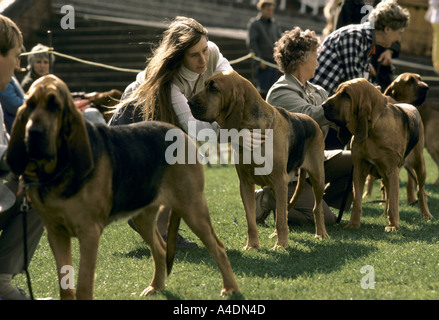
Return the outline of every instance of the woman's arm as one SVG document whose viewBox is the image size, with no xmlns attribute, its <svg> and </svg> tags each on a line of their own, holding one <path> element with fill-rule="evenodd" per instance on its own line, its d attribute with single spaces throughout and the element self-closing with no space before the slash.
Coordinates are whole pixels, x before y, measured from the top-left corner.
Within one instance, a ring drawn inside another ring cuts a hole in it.
<svg viewBox="0 0 439 320">
<path fill-rule="evenodd" d="M 219 125 L 215 122 L 211 123 L 202 121 L 195 119 L 191 112 L 187 99 L 184 95 L 179 89 L 176 85 L 172 85 L 171 92 L 171 97 L 172 105 L 178 119 L 181 128 L 187 133 L 194 139 L 197 139 L 198 132 L 203 129 L 208 129 L 213 130 L 217 134 L 219 129 Z M 189 132 L 189 126 L 194 126 L 196 132 Z"/>
</svg>

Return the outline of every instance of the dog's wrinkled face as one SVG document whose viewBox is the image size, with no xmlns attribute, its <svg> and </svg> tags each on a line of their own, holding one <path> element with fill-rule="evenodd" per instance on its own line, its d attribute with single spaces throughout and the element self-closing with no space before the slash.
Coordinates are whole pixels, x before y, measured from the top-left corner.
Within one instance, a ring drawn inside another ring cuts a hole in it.
<svg viewBox="0 0 439 320">
<path fill-rule="evenodd" d="M 418 74 L 410 73 L 403 73 L 396 78 L 389 86 L 385 91 L 385 95 L 389 96 L 399 102 L 404 103 L 409 103 L 414 105 L 419 106 L 425 102 L 429 88 L 427 84 L 423 82 L 421 78 Z"/>
<path fill-rule="evenodd" d="M 57 150 L 57 145 L 56 141 L 60 131 L 61 118 L 63 102 L 62 92 L 58 90 L 56 85 L 53 80 L 49 78 L 35 83 L 31 88 L 29 93 L 29 97 L 24 106 L 27 117 L 27 121 L 25 127 L 25 143 L 28 154 L 30 158 L 38 160 L 44 159 L 49 161 L 55 158 Z"/>
<path fill-rule="evenodd" d="M 209 122 L 216 121 L 223 129 L 239 128 L 243 115 L 243 111 L 247 92 L 253 88 L 250 82 L 234 71 L 229 71 L 216 74 L 207 80 L 204 89 L 192 97 L 188 102 L 192 113 L 196 119 Z"/>
<path fill-rule="evenodd" d="M 60 156 L 62 155 L 64 162 L 69 161 L 78 177 L 87 174 L 91 169 L 93 165 L 92 155 L 84 120 L 81 114 L 74 105 L 74 101 L 66 84 L 60 79 L 53 75 L 47 75 L 35 81 L 29 90 L 27 100 L 19 109 L 13 125 L 6 159 L 12 171 L 16 174 L 22 174 L 30 161 L 37 165 L 42 170 L 47 173 L 53 172 L 56 168 Z"/>
<path fill-rule="evenodd" d="M 360 142 L 368 137 L 368 130 L 373 127 L 378 120 L 382 111 L 386 106 L 387 102 L 387 98 L 374 86 L 368 81 L 362 78 L 358 78 L 340 84 L 336 92 L 324 102 L 323 107 L 326 118 L 342 128 L 346 128 L 351 134 L 355 135 L 355 141 Z"/>
<path fill-rule="evenodd" d="M 223 89 L 221 83 L 222 83 L 221 79 L 219 80 L 213 77 L 206 81 L 204 89 L 192 97 L 188 102 L 192 113 L 195 118 L 202 121 L 212 122 L 215 121 L 219 114 L 219 113 L 223 106 L 223 95 L 222 93 Z"/>
<path fill-rule="evenodd" d="M 340 92 L 342 93 L 331 96 L 333 97 L 328 98 L 322 106 L 324 110 L 325 117 L 330 121 L 335 123 L 338 127 L 345 127 L 350 119 L 351 112 L 350 111 L 352 103 L 349 95 L 344 92 Z"/>
<path fill-rule="evenodd" d="M 339 90 L 333 95 L 327 99 L 323 105 L 322 105 L 325 116 L 328 120 L 334 122 L 337 126 L 342 127 L 349 127 L 353 120 L 357 119 L 357 113 L 358 109 L 353 107 L 355 106 L 351 98 L 350 93 L 344 88 Z"/>
<path fill-rule="evenodd" d="M 339 127 L 337 136 L 340 141 L 343 145 L 348 144 L 352 136 L 351 132 L 347 126 L 348 122 L 351 122 L 352 118 L 352 104 L 350 96 L 347 93 L 343 92 L 338 95 L 335 95 L 328 99 L 322 106 L 324 110 L 325 117 L 329 120 L 334 123 Z"/>
</svg>

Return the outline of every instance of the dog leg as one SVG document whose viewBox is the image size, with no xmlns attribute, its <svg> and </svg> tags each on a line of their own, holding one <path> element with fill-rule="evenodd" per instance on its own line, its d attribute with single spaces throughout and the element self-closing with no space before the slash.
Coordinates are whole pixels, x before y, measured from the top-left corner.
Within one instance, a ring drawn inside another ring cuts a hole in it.
<svg viewBox="0 0 439 320">
<path fill-rule="evenodd" d="M 399 227 L 399 202 L 398 204 L 399 196 L 399 169 L 400 168 L 396 169 L 385 177 L 383 177 L 383 182 L 386 190 L 387 198 L 387 210 L 388 224 L 385 229 L 386 232 L 396 231 Z"/>
<path fill-rule="evenodd" d="M 248 237 L 246 246 L 244 248 L 245 250 L 254 249 L 260 249 L 260 246 L 258 236 L 258 231 L 256 223 L 256 204 L 254 192 L 255 190 L 254 185 L 248 182 L 244 182 L 241 178 L 240 180 L 240 192 L 245 211 L 247 223 L 247 229 Z"/>
<path fill-rule="evenodd" d="M 362 213 L 362 197 L 365 181 L 367 176 L 361 169 L 361 165 L 357 165 L 354 161 L 353 180 L 353 206 L 352 211 L 351 218 L 349 222 L 346 227 L 349 228 L 360 228 L 360 221 Z"/>
<path fill-rule="evenodd" d="M 438 139 L 430 139 L 432 138 L 428 139 L 427 140 L 425 144 L 427 150 L 431 156 L 435 163 L 439 173 L 439 141 L 436 140 Z M 439 175 L 438 173 L 438 177 L 434 183 L 435 184 L 439 184 Z M 437 134 L 433 133 L 433 137 L 434 136 Z"/>
<path fill-rule="evenodd" d="M 76 298 L 79 300 L 89 300 L 93 299 L 93 291 L 97 258 L 99 240 L 104 226 L 97 224 L 91 224 L 86 228 L 81 228 L 81 232 L 78 237 L 80 248 L 80 262 Z"/>
<path fill-rule="evenodd" d="M 423 152 L 422 147 L 420 151 L 416 153 L 414 161 L 414 165 L 413 167 L 416 173 L 418 185 L 417 191 L 418 201 L 421 213 L 421 217 L 428 220 L 433 218 L 429 210 L 427 202 L 427 197 L 425 189 L 426 174 L 425 161 L 423 156 Z"/>
<path fill-rule="evenodd" d="M 288 197 L 288 175 L 283 175 L 285 176 L 279 179 L 274 186 L 274 190 L 276 201 L 276 210 L 275 225 L 277 237 L 277 241 L 275 245 L 272 249 L 275 250 L 279 248 L 284 248 L 288 247 L 288 231 L 289 233 L 288 224 L 288 213 L 287 209 Z"/>
<path fill-rule="evenodd" d="M 70 284 L 68 288 L 62 286 L 61 283 L 62 279 L 65 274 L 61 273 L 61 268 L 64 266 L 72 266 L 71 249 L 71 241 L 70 236 L 65 235 L 61 235 L 54 232 L 49 228 L 47 228 L 47 235 L 48 241 L 55 258 L 58 273 L 58 277 L 60 290 L 60 298 L 63 300 L 73 300 L 75 296 L 75 293 L 73 289 L 74 285 L 70 286 Z"/>
<path fill-rule="evenodd" d="M 406 168 L 407 174 L 407 183 L 406 187 L 407 195 L 407 203 L 411 205 L 416 203 L 417 201 L 415 194 L 415 186 L 417 183 L 417 182 L 414 177 L 411 176 L 415 174 L 414 171 L 410 168 Z"/>
<path fill-rule="evenodd" d="M 159 209 L 157 206 L 153 206 L 147 208 L 141 213 L 133 218 L 133 221 L 139 233 L 145 241 L 150 246 L 154 264 L 154 273 L 150 285 L 139 295 L 144 296 L 154 293 L 154 292 L 164 290 L 165 286 L 166 266 L 166 255 L 165 244 L 156 225 L 156 216 Z"/>
<path fill-rule="evenodd" d="M 324 173 L 318 173 L 317 175 L 313 172 L 308 172 L 313 189 L 315 200 L 315 206 L 313 210 L 316 232 L 315 237 L 319 239 L 330 238 L 326 230 L 324 216 L 323 207 L 322 200 L 323 202 L 324 184 Z"/>
<path fill-rule="evenodd" d="M 196 202 L 198 206 L 188 208 L 182 213 L 181 208 L 178 209 L 185 222 L 190 228 L 200 239 L 206 247 L 209 252 L 218 266 L 222 275 L 223 281 L 223 287 L 221 292 L 221 296 L 231 295 L 240 291 L 234 275 L 223 244 L 221 240 L 217 236 L 212 225 L 206 202 L 204 199 Z"/>
<path fill-rule="evenodd" d="M 369 175 L 367 176 L 366 185 L 366 191 L 363 195 L 363 199 L 368 197 L 372 195 L 373 187 L 374 187 L 375 177 L 371 176 L 373 175 Z"/>
</svg>

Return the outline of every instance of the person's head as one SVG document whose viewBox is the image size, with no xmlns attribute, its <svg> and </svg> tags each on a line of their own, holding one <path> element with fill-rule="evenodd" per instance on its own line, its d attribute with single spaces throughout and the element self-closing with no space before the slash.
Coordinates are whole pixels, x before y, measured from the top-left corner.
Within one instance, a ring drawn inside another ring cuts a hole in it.
<svg viewBox="0 0 439 320">
<path fill-rule="evenodd" d="M 32 48 L 30 52 L 37 52 L 39 53 L 28 55 L 28 67 L 27 65 L 28 70 L 31 70 L 39 77 L 49 74 L 51 62 L 53 64 L 54 60 L 54 56 L 50 57 L 49 53 L 45 52 L 39 52 L 48 50 L 50 48 L 42 44 L 38 44 Z"/>
<path fill-rule="evenodd" d="M 300 71 L 305 77 L 307 81 L 314 76 L 314 71 L 318 65 L 317 58 L 317 52 L 320 45 L 319 39 L 313 31 L 307 30 L 303 31 L 300 27 L 296 27 L 289 31 L 286 31 L 280 39 L 275 43 L 274 52 L 274 58 L 281 72 L 288 74 L 293 74 Z"/>
<path fill-rule="evenodd" d="M 208 40 L 207 31 L 202 25 L 192 18 L 182 17 L 177 17 L 171 23 L 163 35 L 162 40 L 157 48 L 153 52 L 152 57 L 148 59 L 145 71 L 145 80 L 132 95 L 132 96 L 120 105 L 123 106 L 129 103 L 133 103 L 138 107 L 142 108 L 145 120 L 156 119 L 178 125 L 178 120 L 172 107 L 170 95 L 172 79 L 179 71 L 182 66 L 196 73 L 201 74 L 205 72 L 209 58 Z"/>
<path fill-rule="evenodd" d="M 160 45 L 154 53 L 154 57 L 151 59 L 150 64 L 157 62 L 161 64 L 167 69 L 171 71 L 175 71 L 183 65 L 190 70 L 200 74 L 204 72 L 209 56 L 209 52 L 207 48 L 207 31 L 202 25 L 192 18 L 180 17 L 176 17 L 164 33 L 163 38 Z"/>
<path fill-rule="evenodd" d="M 263 18 L 268 19 L 269 19 L 273 16 L 275 7 L 275 3 L 274 0 L 260 0 L 257 4 L 257 8 L 260 12 Z"/>
<path fill-rule="evenodd" d="M 13 74 L 16 66 L 18 62 L 21 51 L 21 48 L 23 44 L 23 40 L 21 32 L 18 27 L 13 21 L 6 17 L 0 14 L 0 91 L 5 90 L 7 86 L 10 81 Z"/>
<path fill-rule="evenodd" d="M 377 44 L 387 48 L 394 42 L 401 41 L 403 32 L 408 25 L 410 20 L 410 15 L 408 10 L 398 5 L 395 0 L 386 0 L 380 2 L 373 11 L 369 19 L 375 31 Z"/>
</svg>

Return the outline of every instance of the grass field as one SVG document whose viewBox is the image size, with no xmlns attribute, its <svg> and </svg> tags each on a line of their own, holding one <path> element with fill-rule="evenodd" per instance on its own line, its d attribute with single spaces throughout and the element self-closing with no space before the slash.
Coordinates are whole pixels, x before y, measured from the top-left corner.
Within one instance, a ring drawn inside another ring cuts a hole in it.
<svg viewBox="0 0 439 320">
<path fill-rule="evenodd" d="M 406 172 L 402 172 L 400 178 L 400 230 L 390 233 L 383 232 L 387 220 L 382 215 L 384 205 L 367 201 L 363 202 L 363 213 L 361 229 L 353 230 L 344 228 L 350 216 L 350 212 L 345 213 L 342 223 L 326 227 L 331 239 L 315 240 L 313 226 L 292 227 L 289 234 L 290 248 L 272 251 L 275 240 L 268 237 L 274 230 L 273 216 L 269 217 L 265 226 L 259 226 L 261 250 L 243 251 L 246 240 L 246 220 L 239 192 L 237 175 L 233 166 L 205 168 L 206 184 L 205 191 L 215 230 L 224 244 L 242 293 L 231 298 L 250 300 L 329 299 L 439 299 L 439 186 L 432 185 L 439 173 L 429 155 L 425 153 L 428 172 L 427 187 L 429 208 L 435 219 L 431 221 L 421 220 L 418 207 L 406 205 Z M 203 300 L 224 299 L 219 296 L 222 283 L 220 273 L 213 260 L 196 236 L 182 223 L 180 233 L 200 245 L 198 249 L 178 250 L 172 274 L 167 278 L 165 290 L 147 298 L 138 296 L 149 284 L 154 269 L 149 248 L 125 221 L 110 224 L 104 231 L 100 244 L 95 285 L 95 299 L 150 300 L 183 299 Z M 59 297 L 54 260 L 44 233 L 30 266 L 33 290 L 36 297 Z M 78 244 L 74 239 L 73 246 L 75 271 L 79 267 Z M 27 288 L 24 275 L 15 276 L 14 282 L 23 289 Z M 377 181 L 371 201 L 381 198 Z"/>
</svg>

